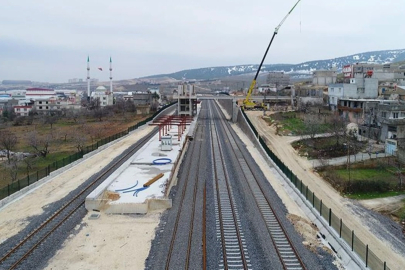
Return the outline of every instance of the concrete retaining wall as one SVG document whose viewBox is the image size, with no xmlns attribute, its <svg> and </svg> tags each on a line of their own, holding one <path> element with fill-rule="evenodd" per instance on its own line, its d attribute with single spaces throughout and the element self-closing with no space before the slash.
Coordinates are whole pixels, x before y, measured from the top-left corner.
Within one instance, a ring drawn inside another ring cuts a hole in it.
<svg viewBox="0 0 405 270">
<path fill-rule="evenodd" d="M 228 114 L 228 115 L 232 117 L 233 113 L 233 101 L 230 99 L 218 99 L 217 101 Z"/>
</svg>

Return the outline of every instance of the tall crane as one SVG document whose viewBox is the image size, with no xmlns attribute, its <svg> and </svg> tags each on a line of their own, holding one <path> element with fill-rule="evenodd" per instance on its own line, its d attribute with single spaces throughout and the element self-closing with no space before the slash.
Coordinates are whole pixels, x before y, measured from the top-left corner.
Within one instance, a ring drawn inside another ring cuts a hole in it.
<svg viewBox="0 0 405 270">
<path fill-rule="evenodd" d="M 283 23 L 292 12 L 301 0 L 298 0 L 296 3 L 275 29 L 275 30 L 269 44 L 260 64 L 258 68 L 255 76 L 251 84 L 247 93 L 246 97 L 243 102 L 243 108 L 246 109 L 250 109 L 259 108 L 263 109 L 264 105 L 262 103 L 259 105 L 254 102 L 250 99 L 252 92 L 256 84 L 256 81 L 264 61 L 266 57 L 270 47 L 275 37 Z"/>
</svg>

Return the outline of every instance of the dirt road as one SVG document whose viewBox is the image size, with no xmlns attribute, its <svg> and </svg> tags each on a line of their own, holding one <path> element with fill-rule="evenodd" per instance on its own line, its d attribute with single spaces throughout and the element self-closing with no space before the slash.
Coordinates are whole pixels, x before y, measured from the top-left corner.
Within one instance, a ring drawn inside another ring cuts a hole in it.
<svg viewBox="0 0 405 270">
<path fill-rule="evenodd" d="M 297 155 L 290 143 L 295 139 L 288 136 L 279 136 L 275 134 L 275 128 L 269 126 L 265 121 L 261 119 L 263 112 L 252 111 L 246 113 L 261 136 L 265 138 L 269 147 L 297 176 L 306 185 L 329 207 L 332 208 L 333 213 L 340 217 L 348 227 L 355 231 L 356 236 L 369 246 L 376 255 L 383 261 L 388 261 L 391 269 L 401 269 L 405 264 L 405 246 L 403 239 L 399 239 L 388 229 L 380 225 L 380 221 L 367 214 L 362 212 L 358 205 L 353 206 L 353 201 L 342 197 L 326 182 L 317 174 L 312 171 L 312 165 L 310 161 Z M 390 243 L 385 239 L 391 239 Z"/>
</svg>

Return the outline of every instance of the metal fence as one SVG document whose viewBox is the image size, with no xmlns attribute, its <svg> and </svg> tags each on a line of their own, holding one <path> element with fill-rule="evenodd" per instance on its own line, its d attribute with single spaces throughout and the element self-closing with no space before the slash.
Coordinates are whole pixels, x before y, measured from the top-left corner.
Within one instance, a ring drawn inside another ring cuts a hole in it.
<svg viewBox="0 0 405 270">
<path fill-rule="evenodd" d="M 125 131 L 117 133 L 106 138 L 104 138 L 91 145 L 84 147 L 84 149 L 60 160 L 55 161 L 51 163 L 46 167 L 31 174 L 10 184 L 5 187 L 0 189 L 0 200 L 5 198 L 18 191 L 26 187 L 47 176 L 52 172 L 57 170 L 82 158 L 84 155 L 93 151 L 104 145 L 109 143 L 126 135 L 130 132 L 144 125 L 150 121 L 164 110 L 176 103 L 174 102 L 163 107 L 158 111 L 156 112 L 150 117 L 137 123 L 137 124 L 130 127 Z"/>
<path fill-rule="evenodd" d="M 364 262 L 364 266 L 374 270 L 378 270 L 382 269 L 387 270 L 391 269 L 387 265 L 385 261 L 384 262 L 376 256 L 368 245 L 364 243 L 356 236 L 355 232 L 348 227 L 336 214 L 334 214 L 332 209 L 320 199 L 305 185 L 302 182 L 268 147 L 264 141 L 259 135 L 257 131 L 243 110 L 241 110 L 244 117 L 254 134 L 254 137 L 258 138 L 261 145 L 265 150 L 267 154 L 279 168 L 301 193 L 311 204 L 313 208 L 317 210 L 321 217 L 327 222 L 329 226 L 333 228 L 342 239 L 350 246 L 352 251 L 356 253 Z"/>
</svg>

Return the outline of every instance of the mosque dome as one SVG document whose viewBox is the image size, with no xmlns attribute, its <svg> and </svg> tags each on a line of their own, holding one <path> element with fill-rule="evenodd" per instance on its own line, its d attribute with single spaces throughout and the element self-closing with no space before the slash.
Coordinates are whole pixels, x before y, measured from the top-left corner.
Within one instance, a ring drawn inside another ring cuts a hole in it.
<svg viewBox="0 0 405 270">
<path fill-rule="evenodd" d="M 102 86 L 98 86 L 96 89 L 96 91 L 107 91 L 106 87 Z"/>
</svg>

